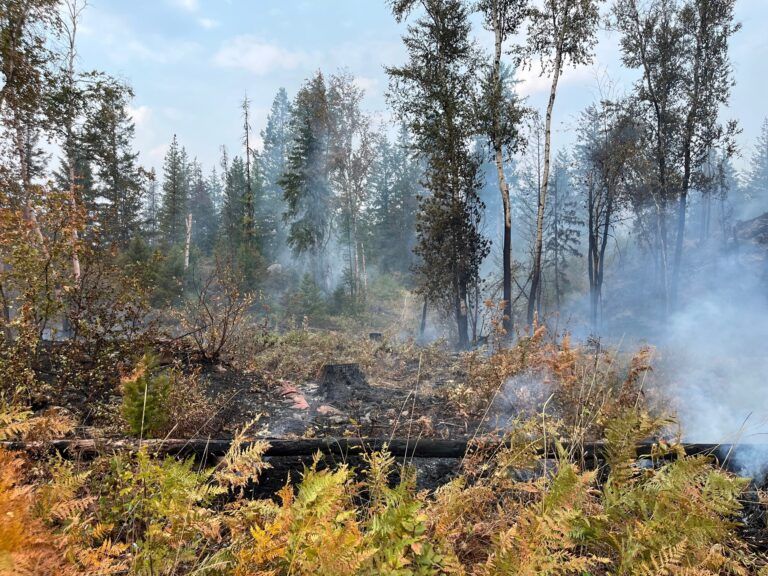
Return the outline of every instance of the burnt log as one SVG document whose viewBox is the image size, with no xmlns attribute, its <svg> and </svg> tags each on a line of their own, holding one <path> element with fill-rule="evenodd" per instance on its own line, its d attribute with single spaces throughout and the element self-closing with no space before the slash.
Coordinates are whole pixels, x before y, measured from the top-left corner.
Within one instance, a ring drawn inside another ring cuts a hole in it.
<svg viewBox="0 0 768 576">
<path fill-rule="evenodd" d="M 311 456 L 316 453 L 341 457 L 379 451 L 386 447 L 393 456 L 402 457 L 462 459 L 472 446 L 468 439 L 445 440 L 441 439 L 329 438 L 303 439 L 263 438 L 270 446 L 264 455 L 276 457 Z M 62 439 L 46 442 L 0 441 L 0 447 L 10 450 L 37 452 L 56 452 L 65 457 L 89 459 L 99 455 L 138 451 L 143 448 L 153 455 L 206 458 L 223 456 L 233 444 L 230 439 L 152 439 L 143 441 L 132 439 Z M 687 455 L 708 455 L 721 463 L 740 450 L 751 448 L 751 445 L 707 444 L 682 444 Z M 605 443 L 601 442 L 593 442 L 573 447 L 571 453 L 587 462 L 604 460 Z M 654 445 L 651 441 L 637 444 L 638 458 L 649 457 Z M 557 457 L 555 445 L 550 445 L 546 451 L 541 450 L 541 456 Z M 768 450 L 767 444 L 758 447 Z M 675 458 L 673 453 L 666 458 Z"/>
</svg>

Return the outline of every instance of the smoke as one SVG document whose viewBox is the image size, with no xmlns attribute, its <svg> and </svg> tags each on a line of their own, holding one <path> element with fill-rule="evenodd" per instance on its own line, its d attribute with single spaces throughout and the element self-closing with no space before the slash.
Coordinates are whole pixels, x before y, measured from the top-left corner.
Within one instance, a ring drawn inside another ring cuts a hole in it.
<svg viewBox="0 0 768 576">
<path fill-rule="evenodd" d="M 768 471 L 768 355 L 765 350 L 768 343 L 768 300 L 759 262 L 742 254 L 732 254 L 719 258 L 707 272 L 708 280 L 700 290 L 689 298 L 684 308 L 670 318 L 669 328 L 663 341 L 664 368 L 671 380 L 671 389 L 683 430 L 684 440 L 689 442 L 750 445 L 735 448 L 729 457 L 737 472 L 761 480 Z"/>
</svg>

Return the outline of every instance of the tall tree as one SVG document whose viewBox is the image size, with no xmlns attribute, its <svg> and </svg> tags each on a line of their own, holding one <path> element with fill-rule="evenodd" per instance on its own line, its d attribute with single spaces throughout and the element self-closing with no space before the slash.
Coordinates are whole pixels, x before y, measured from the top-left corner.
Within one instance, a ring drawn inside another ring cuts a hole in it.
<svg viewBox="0 0 768 576">
<path fill-rule="evenodd" d="M 97 213 L 103 239 L 125 247 L 138 230 L 141 207 L 142 175 L 136 163 L 139 154 L 132 150 L 135 127 L 127 108 L 132 92 L 130 88 L 116 81 L 106 80 L 97 85 L 94 96 L 98 98 L 98 104 L 86 122 L 85 130 L 89 153 L 98 179 L 96 191 L 100 198 Z"/>
<path fill-rule="evenodd" d="M 287 241 L 296 255 L 308 255 L 316 284 L 327 287 L 325 252 L 331 234 L 333 217 L 333 200 L 330 178 L 329 144 L 330 140 L 330 121 L 326 83 L 323 74 L 319 72 L 299 90 L 294 103 L 290 126 L 291 137 L 286 170 L 278 182 L 283 190 L 286 207 L 284 218 L 289 227 Z"/>
<path fill-rule="evenodd" d="M 732 122 L 723 127 L 719 120 L 719 108 L 729 100 L 732 74 L 728 53 L 728 40 L 739 29 L 733 20 L 733 0 L 618 0 L 613 7 L 613 22 L 622 34 L 622 57 L 626 66 L 641 70 L 642 75 L 635 88 L 635 98 L 645 106 L 646 128 L 653 152 L 656 184 L 652 193 L 656 207 L 659 262 L 661 271 L 663 312 L 675 305 L 682 264 L 688 197 L 691 184 L 705 175 L 701 169 L 711 148 L 722 147 L 730 151 L 736 127 Z M 677 219 L 672 276 L 670 280 L 667 216 L 668 206 L 677 200 Z"/>
<path fill-rule="evenodd" d="M 760 134 L 757 139 L 746 176 L 745 186 L 747 197 L 747 201 L 750 206 L 752 216 L 756 213 L 768 209 L 768 118 L 763 121 Z"/>
<path fill-rule="evenodd" d="M 340 241 L 347 247 L 347 268 L 345 272 L 350 297 L 354 301 L 363 296 L 366 274 L 365 249 L 360 231 L 362 210 L 368 196 L 368 184 L 373 158 L 373 146 L 368 117 L 362 113 L 361 104 L 364 93 L 355 83 L 354 78 L 345 71 L 331 76 L 328 91 L 328 105 L 330 125 L 329 157 L 331 182 L 338 197 L 339 205 Z"/>
<path fill-rule="evenodd" d="M 204 177 L 200 163 L 195 158 L 190 166 L 190 185 L 189 212 L 192 216 L 192 244 L 204 254 L 209 254 L 213 248 L 217 229 L 217 219 L 213 201 L 210 191 L 209 182 Z"/>
<path fill-rule="evenodd" d="M 391 3 L 397 21 L 403 21 L 415 7 L 421 7 L 421 15 L 409 28 L 403 39 L 408 53 L 408 62 L 403 66 L 386 69 L 390 79 L 389 99 L 399 115 L 408 125 L 413 135 L 413 146 L 426 161 L 425 185 L 430 193 L 422 198 L 417 221 L 418 290 L 427 299 L 450 310 L 456 320 L 458 348 L 468 347 L 468 292 L 478 279 L 480 264 L 488 252 L 488 241 L 480 235 L 479 226 L 483 206 L 478 196 L 480 160 L 469 150 L 469 139 L 476 130 L 477 120 L 473 104 L 476 96 L 477 50 L 470 38 L 471 25 L 467 6 L 460 0 L 398 0 Z"/>
<path fill-rule="evenodd" d="M 507 335 L 511 336 L 513 328 L 512 295 L 512 213 L 510 201 L 509 185 L 505 176 L 504 160 L 516 151 L 520 144 L 519 130 L 518 125 L 524 112 L 510 86 L 511 75 L 504 66 L 502 59 L 505 42 L 517 32 L 527 13 L 529 0 L 481 0 L 477 6 L 483 14 L 485 27 L 494 34 L 494 50 L 489 69 L 486 75 L 480 109 L 481 129 L 488 137 L 494 158 L 504 214 L 504 225 L 502 255 L 502 286 L 504 305 L 504 316 L 502 325 Z"/>
<path fill-rule="evenodd" d="M 180 245 L 184 240 L 188 207 L 188 187 L 186 154 L 179 144 L 175 134 L 165 157 L 163 171 L 162 200 L 159 216 L 159 227 L 163 242 L 167 246 Z"/>
<path fill-rule="evenodd" d="M 256 238 L 256 232 L 254 220 L 255 216 L 255 204 L 252 177 L 252 157 L 253 151 L 251 147 L 250 101 L 246 95 L 243 100 L 241 105 L 243 122 L 243 134 L 242 141 L 244 148 L 245 170 L 245 189 L 243 193 L 243 203 L 242 240 L 244 245 L 250 248 L 254 246 Z"/>
<path fill-rule="evenodd" d="M 581 115 L 576 158 L 578 166 L 577 176 L 583 193 L 587 216 L 588 256 L 588 273 L 590 297 L 590 320 L 593 331 L 600 328 L 600 313 L 602 309 L 606 254 L 609 239 L 617 221 L 626 196 L 626 181 L 631 178 L 632 164 L 638 156 L 637 128 L 632 118 L 633 108 L 602 101 L 599 105 L 591 105 Z"/>
<path fill-rule="evenodd" d="M 685 238 L 688 195 L 693 182 L 705 178 L 707 174 L 701 169 L 705 164 L 709 153 L 713 148 L 723 147 L 730 156 L 735 152 L 733 137 L 738 130 L 734 121 L 723 126 L 719 119 L 720 108 L 728 104 L 733 78 L 728 49 L 731 36 L 739 30 L 740 25 L 735 23 L 733 10 L 736 0 L 689 0 L 682 6 L 680 14 L 681 26 L 684 33 L 684 58 L 682 103 L 684 112 L 681 148 L 682 152 L 682 180 L 678 200 L 677 227 L 672 288 L 672 304 L 676 305 L 682 266 L 683 247 Z"/>
<path fill-rule="evenodd" d="M 261 221 L 259 226 L 262 231 L 263 239 L 262 244 L 265 256 L 272 260 L 276 260 L 285 246 L 287 239 L 285 228 L 282 224 L 282 215 L 286 210 L 283 192 L 279 182 L 286 170 L 290 139 L 290 129 L 291 107 L 286 90 L 280 88 L 274 100 L 264 129 L 261 134 L 263 142 L 263 150 L 261 156 L 261 162 L 263 182 L 263 205 L 260 215 Z"/>
<path fill-rule="evenodd" d="M 14 174 L 9 178 L 3 178 L 3 190 L 10 201 L 21 207 L 25 221 L 32 229 L 41 250 L 45 251 L 45 244 L 36 213 L 36 195 L 38 188 L 31 186 L 36 172 L 35 159 L 38 150 L 35 145 L 44 122 L 43 105 L 46 92 L 45 80 L 51 62 L 56 60 L 50 49 L 50 38 L 58 35 L 60 22 L 58 16 L 59 1 L 55 0 L 6 0 L 0 4 L 0 69 L 4 81 L 0 90 L 0 118 L 11 139 L 8 145 L 15 157 L 12 164 L 6 167 L 6 174 Z"/>
<path fill-rule="evenodd" d="M 221 215 L 220 230 L 230 254 L 235 255 L 239 251 L 243 237 L 244 205 L 243 201 L 245 197 L 247 182 L 245 164 L 241 157 L 235 156 L 230 163 L 225 149 L 223 152 L 221 164 L 225 174 Z"/>
<path fill-rule="evenodd" d="M 564 297 L 571 284 L 568 272 L 570 260 L 579 256 L 580 237 L 583 224 L 579 216 L 578 203 L 574 193 L 570 159 L 565 151 L 561 150 L 556 156 L 552 169 L 550 189 L 551 199 L 548 218 L 549 224 L 544 244 L 545 258 L 551 271 L 555 311 L 561 312 Z"/>
<path fill-rule="evenodd" d="M 565 67 L 569 64 L 573 66 L 591 63 L 593 56 L 593 48 L 596 42 L 596 33 L 599 20 L 599 5 L 602 0 L 544 0 L 543 6 L 530 9 L 529 42 L 530 56 L 538 56 L 543 74 L 549 73 L 551 80 L 550 90 L 545 119 L 544 164 L 537 210 L 536 238 L 534 248 L 530 290 L 528 304 L 527 319 L 529 326 L 533 323 L 540 283 L 544 228 L 544 218 L 550 176 L 552 118 L 559 80 Z"/>
<path fill-rule="evenodd" d="M 159 230 L 159 216 L 161 203 L 161 199 L 158 190 L 157 174 L 154 168 L 151 168 L 147 175 L 146 182 L 146 189 L 144 195 L 144 235 L 151 246 L 157 241 Z"/>
<path fill-rule="evenodd" d="M 374 146 L 374 160 L 371 170 L 370 184 L 371 192 L 370 206 L 368 214 L 371 253 L 381 272 L 390 274 L 395 273 L 406 279 L 413 263 L 413 249 L 415 245 L 416 217 L 422 172 L 420 164 L 417 160 L 411 157 L 411 138 L 406 126 L 401 125 L 395 144 L 389 142 L 385 134 L 381 134 L 376 138 Z"/>
</svg>

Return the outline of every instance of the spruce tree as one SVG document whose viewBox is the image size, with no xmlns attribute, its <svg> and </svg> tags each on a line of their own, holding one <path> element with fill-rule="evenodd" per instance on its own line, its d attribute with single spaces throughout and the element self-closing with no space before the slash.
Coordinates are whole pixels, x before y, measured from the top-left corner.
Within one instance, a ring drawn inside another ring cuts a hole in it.
<svg viewBox="0 0 768 576">
<path fill-rule="evenodd" d="M 760 135 L 758 136 L 748 170 L 745 186 L 745 190 L 752 215 L 755 215 L 768 209 L 768 118 L 763 121 Z"/>
<path fill-rule="evenodd" d="M 163 243 L 168 247 L 183 244 L 186 227 L 185 223 L 188 209 L 188 188 L 186 158 L 186 154 L 179 144 L 175 134 L 166 155 L 163 168 L 162 203 L 159 214 L 159 229 Z"/>
<path fill-rule="evenodd" d="M 98 104 L 88 119 L 85 128 L 89 154 L 98 180 L 96 191 L 100 201 L 96 203 L 96 216 L 101 228 L 102 239 L 125 246 L 138 230 L 140 222 L 142 187 L 141 174 L 136 164 L 138 155 L 132 148 L 135 128 L 127 108 L 132 92 L 128 87 L 113 81 L 100 83 L 95 95 L 99 98 Z"/>
<path fill-rule="evenodd" d="M 262 246 L 265 256 L 271 260 L 276 260 L 287 241 L 287 234 L 282 222 L 282 215 L 286 209 L 283 192 L 279 182 L 285 172 L 290 141 L 290 129 L 291 107 L 286 90 L 280 88 L 273 102 L 265 128 L 261 133 L 263 144 L 263 150 L 260 156 L 260 163 L 263 187 L 262 196 L 262 208 L 259 212 L 259 220 L 257 224 L 262 233 Z"/>
<path fill-rule="evenodd" d="M 200 163 L 195 159 L 190 166 L 190 203 L 189 211 L 192 215 L 192 244 L 204 254 L 209 254 L 213 248 L 217 226 L 217 220 L 213 200 L 210 193 L 209 183 L 204 177 Z"/>
<path fill-rule="evenodd" d="M 426 161 L 427 168 L 424 180 L 429 193 L 422 198 L 417 219 L 418 290 L 428 300 L 450 311 L 455 317 L 459 349 L 469 346 L 468 323 L 469 289 L 478 281 L 480 264 L 489 251 L 488 242 L 478 230 L 483 207 L 479 197 L 479 160 L 469 149 L 469 140 L 475 130 L 476 120 L 472 104 L 476 94 L 477 49 L 469 37 L 471 26 L 468 7 L 460 0 L 402 0 L 392 4 L 397 20 L 404 20 L 417 4 L 424 9 L 422 15 L 409 28 L 404 40 L 409 57 L 405 66 L 387 69 L 390 79 L 389 99 L 400 116 L 409 126 L 414 137 L 413 146 Z"/>
<path fill-rule="evenodd" d="M 325 286 L 325 248 L 330 236 L 333 212 L 333 200 L 330 182 L 330 170 L 328 149 L 330 126 L 326 86 L 323 74 L 319 72 L 302 87 L 296 97 L 290 124 L 291 138 L 286 171 L 277 183 L 282 187 L 286 206 L 284 218 L 288 225 L 288 244 L 296 255 L 308 255 L 316 283 Z"/>
</svg>

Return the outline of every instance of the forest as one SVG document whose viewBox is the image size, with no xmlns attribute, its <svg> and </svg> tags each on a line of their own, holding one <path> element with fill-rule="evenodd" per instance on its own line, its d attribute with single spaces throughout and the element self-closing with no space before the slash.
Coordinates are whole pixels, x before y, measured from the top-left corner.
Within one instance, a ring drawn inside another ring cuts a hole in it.
<svg viewBox="0 0 768 576">
<path fill-rule="evenodd" d="M 731 49 L 746 25 L 736 18 L 741 0 L 365 0 L 386 6 L 388 25 L 398 25 L 402 58 L 386 62 L 385 114 L 372 112 L 366 81 L 345 68 L 314 67 L 294 93 L 280 87 L 263 116 L 244 85 L 228 115 L 238 143 L 196 150 L 171 131 L 157 167 L 137 139 L 137 92 L 121 71 L 93 69 L 80 50 L 89 11 L 115 0 L 0 0 L 0 575 L 428 576 L 449 575 L 768 575 L 768 112 L 748 144 L 732 97 L 739 78 Z M 593 79 L 592 102 L 566 123 L 558 120 L 568 74 L 595 64 L 606 33 L 617 39 L 624 83 L 607 73 Z M 543 98 L 532 98 L 520 88 L 528 76 L 541 83 Z M 285 12 L 300 20 L 300 2 L 285 2 Z"/>
</svg>

